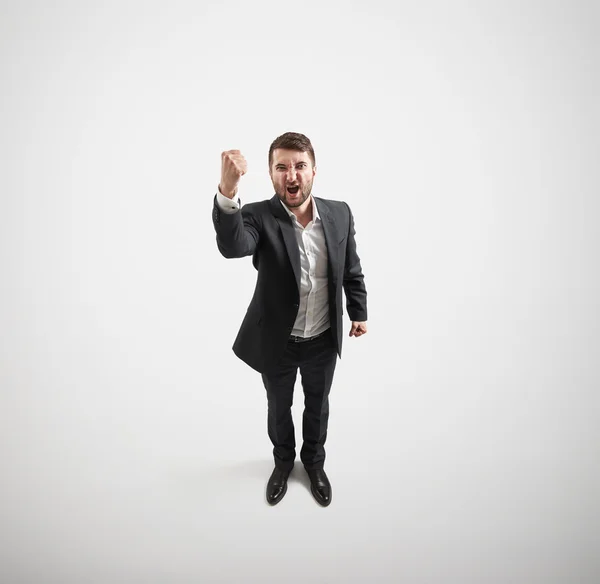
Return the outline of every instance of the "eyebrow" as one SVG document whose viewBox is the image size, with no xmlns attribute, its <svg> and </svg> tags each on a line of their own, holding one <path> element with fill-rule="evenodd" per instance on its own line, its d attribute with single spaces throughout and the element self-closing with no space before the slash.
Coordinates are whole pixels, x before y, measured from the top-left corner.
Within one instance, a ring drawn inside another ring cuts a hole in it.
<svg viewBox="0 0 600 584">
<path fill-rule="evenodd" d="M 280 162 L 275 164 L 276 167 L 281 166 L 288 166 L 284 163 Z M 296 165 L 301 164 L 307 164 L 307 161 L 298 161 L 296 164 Z"/>
</svg>

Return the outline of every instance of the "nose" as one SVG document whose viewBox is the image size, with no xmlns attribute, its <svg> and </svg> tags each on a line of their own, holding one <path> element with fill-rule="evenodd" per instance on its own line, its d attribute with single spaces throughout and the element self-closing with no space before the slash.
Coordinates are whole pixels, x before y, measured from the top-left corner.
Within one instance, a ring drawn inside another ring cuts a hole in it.
<svg viewBox="0 0 600 584">
<path fill-rule="evenodd" d="M 290 168 L 287 172 L 287 180 L 289 183 L 293 183 L 295 180 L 296 176 L 296 172 L 295 168 Z"/>
</svg>

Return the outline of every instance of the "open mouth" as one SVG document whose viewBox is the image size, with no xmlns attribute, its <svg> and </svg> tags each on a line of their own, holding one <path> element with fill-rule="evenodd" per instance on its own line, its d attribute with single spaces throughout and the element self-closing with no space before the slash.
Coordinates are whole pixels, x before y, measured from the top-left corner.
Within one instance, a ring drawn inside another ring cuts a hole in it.
<svg viewBox="0 0 600 584">
<path fill-rule="evenodd" d="M 297 194 L 299 190 L 299 186 L 294 186 L 296 187 L 287 187 L 287 191 L 288 193 L 293 195 Z"/>
</svg>

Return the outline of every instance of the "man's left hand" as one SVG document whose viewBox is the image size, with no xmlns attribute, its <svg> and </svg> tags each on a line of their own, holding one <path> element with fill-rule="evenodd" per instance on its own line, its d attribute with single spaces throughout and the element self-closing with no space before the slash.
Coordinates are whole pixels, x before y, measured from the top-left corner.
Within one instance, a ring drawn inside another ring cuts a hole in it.
<svg viewBox="0 0 600 584">
<path fill-rule="evenodd" d="M 359 337 L 362 335 L 367 333 L 367 322 L 352 321 L 351 325 L 351 329 L 348 336 L 353 337 L 351 336 Z"/>
</svg>

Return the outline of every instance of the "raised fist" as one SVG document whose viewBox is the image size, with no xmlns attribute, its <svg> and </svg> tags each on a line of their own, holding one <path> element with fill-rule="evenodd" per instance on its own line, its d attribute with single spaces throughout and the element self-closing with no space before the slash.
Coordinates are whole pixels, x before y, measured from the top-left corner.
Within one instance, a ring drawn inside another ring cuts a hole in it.
<svg viewBox="0 0 600 584">
<path fill-rule="evenodd" d="M 222 194 L 229 198 L 233 198 L 237 191 L 237 187 L 240 179 L 247 171 L 247 163 L 244 157 L 239 150 L 230 150 L 222 152 L 221 156 L 222 160 L 221 177 L 219 188 Z"/>
</svg>

